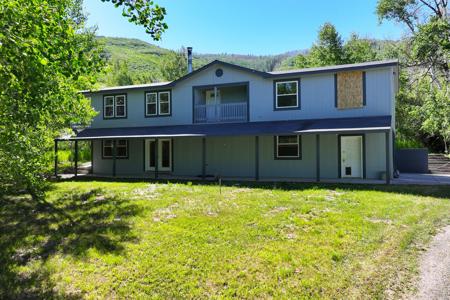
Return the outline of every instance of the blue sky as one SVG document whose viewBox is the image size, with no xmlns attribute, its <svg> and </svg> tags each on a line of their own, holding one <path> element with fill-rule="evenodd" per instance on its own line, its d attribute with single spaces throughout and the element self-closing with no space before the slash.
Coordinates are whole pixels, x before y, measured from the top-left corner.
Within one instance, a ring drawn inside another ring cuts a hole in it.
<svg viewBox="0 0 450 300">
<path fill-rule="evenodd" d="M 289 51 L 309 48 L 316 38 L 319 26 L 325 22 L 332 22 L 345 40 L 353 31 L 364 37 L 384 39 L 398 39 L 405 31 L 399 24 L 385 22 L 380 26 L 375 12 L 377 0 L 326 0 L 322 1 L 298 0 L 269 1 L 261 0 L 154 0 L 160 5 L 165 7 L 167 11 L 166 22 L 170 28 L 163 34 L 162 41 L 156 42 L 139 26 L 129 23 L 127 19 L 121 16 L 121 8 L 116 8 L 110 3 L 104 3 L 99 0 L 85 0 L 84 6 L 89 18 L 88 24 L 98 26 L 98 35 L 137 38 L 170 49 L 178 49 L 182 46 L 194 46 L 194 52 L 207 53 L 226 53 L 262 55 L 267 54 L 277 54 Z"/>
</svg>

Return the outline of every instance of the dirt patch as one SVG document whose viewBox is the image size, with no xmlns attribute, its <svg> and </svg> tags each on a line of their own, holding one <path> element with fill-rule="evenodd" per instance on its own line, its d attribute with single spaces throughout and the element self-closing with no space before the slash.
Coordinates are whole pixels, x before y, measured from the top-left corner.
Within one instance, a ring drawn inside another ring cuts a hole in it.
<svg viewBox="0 0 450 300">
<path fill-rule="evenodd" d="M 411 299 L 450 299 L 450 226 L 447 226 L 433 238 L 428 250 L 422 256 L 420 264 L 420 270 L 418 286 L 418 290 L 415 296 L 411 297 Z"/>
</svg>

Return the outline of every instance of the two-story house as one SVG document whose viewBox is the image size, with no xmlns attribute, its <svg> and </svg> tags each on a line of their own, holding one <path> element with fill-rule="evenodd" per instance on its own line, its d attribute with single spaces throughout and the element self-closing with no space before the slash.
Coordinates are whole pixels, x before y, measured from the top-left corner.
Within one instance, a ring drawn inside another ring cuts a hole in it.
<svg viewBox="0 0 450 300">
<path fill-rule="evenodd" d="M 215 177 L 239 179 L 273 180 L 311 179 L 316 180 L 345 178 L 380 179 L 384 177 L 388 184 L 393 171 L 393 149 L 395 98 L 398 86 L 398 61 L 384 61 L 285 71 L 263 72 L 220 61 L 214 61 L 192 72 L 191 58 L 189 54 L 189 74 L 171 82 L 105 88 L 100 90 L 85 92 L 98 114 L 93 120 L 91 126 L 78 133 L 74 140 L 92 140 L 92 171 L 94 175 L 105 176 L 170 178 L 206 178 Z"/>
</svg>

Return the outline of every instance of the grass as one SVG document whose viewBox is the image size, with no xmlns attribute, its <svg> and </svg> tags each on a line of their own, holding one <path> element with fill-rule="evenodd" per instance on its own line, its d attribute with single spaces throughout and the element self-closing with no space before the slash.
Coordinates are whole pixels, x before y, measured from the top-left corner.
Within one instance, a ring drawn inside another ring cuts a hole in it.
<svg viewBox="0 0 450 300">
<path fill-rule="evenodd" d="M 3 270 L 0 274 L 0 298 L 233 298 L 393 298 L 412 288 L 412 280 L 417 268 L 417 258 L 426 243 L 439 227 L 450 223 L 450 189 L 446 187 L 287 184 L 231 185 L 222 187 L 188 183 L 104 182 L 77 182 L 57 182 L 47 194 L 51 206 L 40 206 L 30 201 L 27 195 L 4 196 L 0 209 L 0 261 Z"/>
</svg>

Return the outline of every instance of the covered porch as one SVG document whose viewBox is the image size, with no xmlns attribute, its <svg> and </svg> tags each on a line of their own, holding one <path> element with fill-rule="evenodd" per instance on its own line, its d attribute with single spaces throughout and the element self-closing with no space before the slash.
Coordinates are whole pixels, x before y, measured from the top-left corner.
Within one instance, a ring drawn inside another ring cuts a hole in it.
<svg viewBox="0 0 450 300">
<path fill-rule="evenodd" d="M 341 181 L 373 183 L 380 182 L 390 183 L 392 171 L 392 138 L 389 117 L 371 117 L 367 118 L 320 119 L 316 120 L 260 122 L 199 125 L 96 129 L 86 129 L 71 139 L 80 140 L 92 140 L 94 145 L 93 176 L 133 178 L 174 179 L 194 179 L 211 180 L 219 178 L 234 180 L 283 181 L 318 181 L 326 182 Z M 292 160 L 276 159 L 274 136 L 291 135 L 299 136 L 301 153 L 300 159 Z M 361 146 L 360 157 L 361 164 L 354 167 L 355 173 L 342 164 L 342 142 L 347 137 L 361 137 L 352 139 Z M 129 146 L 128 159 L 117 158 L 117 141 L 121 139 L 127 139 Z M 111 151 L 112 157 L 107 160 L 101 160 L 99 148 L 105 140 L 112 140 Z M 171 141 L 166 143 L 167 153 L 154 149 L 164 141 Z M 156 162 L 161 161 L 161 156 L 165 156 L 166 162 L 170 162 L 170 167 Z M 152 169 L 148 168 L 150 152 L 153 158 Z M 150 140 L 154 146 L 149 145 Z"/>
</svg>

